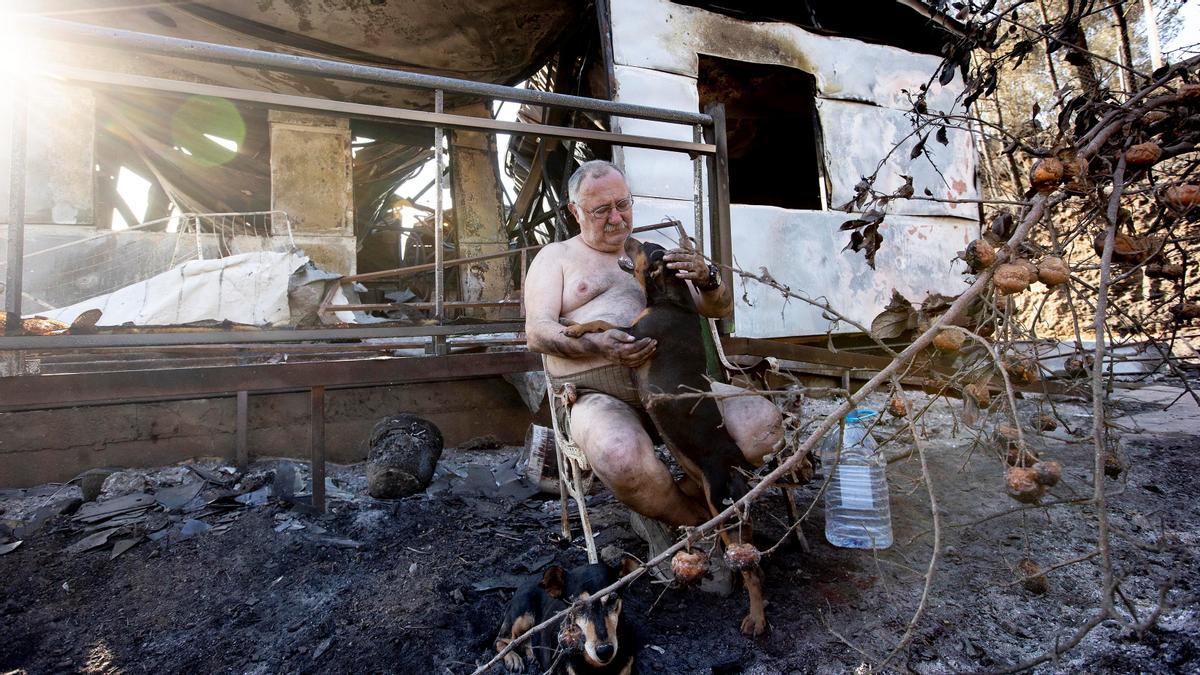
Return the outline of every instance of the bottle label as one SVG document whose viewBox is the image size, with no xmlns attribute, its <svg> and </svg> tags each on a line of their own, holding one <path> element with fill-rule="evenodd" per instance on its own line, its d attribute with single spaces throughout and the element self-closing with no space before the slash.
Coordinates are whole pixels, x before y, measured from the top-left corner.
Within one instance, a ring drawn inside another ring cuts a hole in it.
<svg viewBox="0 0 1200 675">
<path fill-rule="evenodd" d="M 844 466 L 837 466 L 837 472 L 842 508 L 854 510 L 874 510 L 874 504 L 871 487 L 871 480 L 870 467 L 860 466 Z"/>
</svg>

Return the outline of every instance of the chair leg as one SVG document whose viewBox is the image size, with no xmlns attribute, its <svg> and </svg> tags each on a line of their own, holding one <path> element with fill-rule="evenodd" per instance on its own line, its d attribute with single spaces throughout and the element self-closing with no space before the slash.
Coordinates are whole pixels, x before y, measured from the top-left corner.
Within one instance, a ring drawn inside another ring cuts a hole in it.
<svg viewBox="0 0 1200 675">
<path fill-rule="evenodd" d="M 787 508 L 790 523 L 794 526 L 793 532 L 798 543 L 803 553 L 808 554 L 812 552 L 809 544 L 799 523 L 800 513 L 798 506 L 795 501 L 792 489 L 784 487 L 783 489 L 787 499 Z"/>
<path fill-rule="evenodd" d="M 563 538 L 568 541 L 571 539 L 571 531 L 569 517 L 568 486 L 570 471 L 567 460 L 557 442 L 554 443 L 555 448 L 560 496 L 560 510 L 561 532 Z"/>
<path fill-rule="evenodd" d="M 576 501 L 579 513 L 587 550 L 589 562 L 593 564 L 600 562 L 587 509 L 583 486 L 584 482 L 583 471 L 572 462 L 570 470 L 572 475 L 573 495 Z"/>
</svg>

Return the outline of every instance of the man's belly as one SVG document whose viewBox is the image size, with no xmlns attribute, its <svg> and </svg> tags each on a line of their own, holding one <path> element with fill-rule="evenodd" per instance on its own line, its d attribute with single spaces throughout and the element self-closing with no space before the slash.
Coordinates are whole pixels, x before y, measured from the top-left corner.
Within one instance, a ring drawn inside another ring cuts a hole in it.
<svg viewBox="0 0 1200 675">
<path fill-rule="evenodd" d="M 629 301 L 629 296 L 622 297 L 623 302 L 603 302 L 607 299 L 603 296 L 566 314 L 563 318 L 576 323 L 583 323 L 599 320 L 604 320 L 615 326 L 629 326 L 644 307 Z M 601 355 L 586 356 L 574 359 L 568 359 L 547 354 L 546 359 L 547 372 L 555 376 L 567 376 L 586 370 L 611 363 Z"/>
</svg>

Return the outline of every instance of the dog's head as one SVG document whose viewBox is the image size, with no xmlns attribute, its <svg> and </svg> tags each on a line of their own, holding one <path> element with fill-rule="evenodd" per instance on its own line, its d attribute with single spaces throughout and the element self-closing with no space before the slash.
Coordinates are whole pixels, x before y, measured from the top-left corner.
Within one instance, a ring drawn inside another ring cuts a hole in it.
<svg viewBox="0 0 1200 675">
<path fill-rule="evenodd" d="M 578 647 L 582 652 L 586 661 L 592 666 L 601 667 L 610 663 L 619 650 L 618 631 L 622 609 L 622 600 L 618 593 L 610 593 L 602 597 L 594 597 L 585 591 L 579 596 L 564 622 L 564 630 L 560 631 L 560 635 L 565 632 L 577 635 Z"/>
<path fill-rule="evenodd" d="M 541 583 L 548 595 L 573 603 L 559 630 L 559 645 L 566 650 L 580 652 L 590 666 L 602 667 L 611 662 L 620 648 L 618 631 L 622 617 L 622 598 L 617 591 L 600 596 L 598 592 L 638 567 L 636 561 L 627 557 L 616 569 L 600 564 L 593 564 L 573 569 L 567 572 L 555 565 L 545 572 Z"/>
<path fill-rule="evenodd" d="M 645 292 L 648 304 L 653 304 L 656 299 L 675 296 L 690 297 L 686 283 L 667 267 L 665 257 L 667 250 L 659 244 L 648 242 L 643 243 L 629 237 L 624 244 L 624 256 L 618 260 L 618 265 L 625 271 L 633 275 Z"/>
</svg>

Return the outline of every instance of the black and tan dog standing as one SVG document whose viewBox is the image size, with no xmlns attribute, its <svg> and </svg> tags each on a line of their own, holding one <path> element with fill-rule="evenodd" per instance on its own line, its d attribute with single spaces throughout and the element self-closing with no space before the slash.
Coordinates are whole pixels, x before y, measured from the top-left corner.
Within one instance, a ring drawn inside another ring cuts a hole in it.
<svg viewBox="0 0 1200 675">
<path fill-rule="evenodd" d="M 505 666 L 511 672 L 522 672 L 528 664 L 540 664 L 539 672 L 554 672 L 572 675 L 627 675 L 633 671 L 637 646 L 632 628 L 623 615 L 621 597 L 618 591 L 601 597 L 594 597 L 598 592 L 637 567 L 636 561 L 628 558 L 616 569 L 603 564 L 590 564 L 566 570 L 558 566 L 549 567 L 540 578 L 534 578 L 517 590 L 508 605 L 495 645 L 497 652 L 501 651 L 522 634 L 563 610 L 571 607 L 564 620 L 540 631 L 504 657 Z"/>
<path fill-rule="evenodd" d="M 660 396 L 664 394 L 692 394 L 711 390 L 706 375 L 706 348 L 700 332 L 702 327 L 694 299 L 685 281 L 668 269 L 663 246 L 651 243 L 640 243 L 630 237 L 625 244 L 626 261 L 622 261 L 622 267 L 633 274 L 644 288 L 647 306 L 630 327 L 617 327 L 601 320 L 567 327 L 563 333 L 570 337 L 617 328 L 639 338 L 649 337 L 657 341 L 656 355 L 635 371 L 642 402 L 660 435 L 686 474 L 702 488 L 709 513 L 715 515 L 746 494 L 748 487 L 743 474 L 753 468 L 724 426 L 720 410 L 714 398 Z M 741 571 L 749 597 L 749 611 L 741 624 L 742 633 L 760 635 L 766 627 L 762 589 L 762 573 L 756 563 Z M 752 532 L 748 518 L 743 517 L 736 528 L 721 531 L 727 549 L 734 544 L 751 544 Z"/>
</svg>

